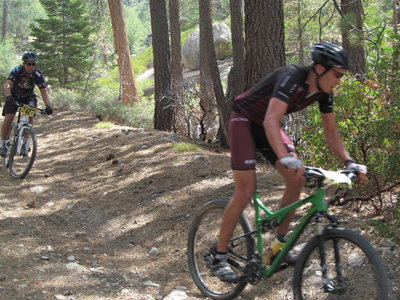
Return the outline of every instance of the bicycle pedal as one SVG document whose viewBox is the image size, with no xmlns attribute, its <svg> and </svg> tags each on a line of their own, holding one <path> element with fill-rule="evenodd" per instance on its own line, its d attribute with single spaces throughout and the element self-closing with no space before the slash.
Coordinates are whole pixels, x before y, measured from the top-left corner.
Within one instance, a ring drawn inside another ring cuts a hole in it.
<svg viewBox="0 0 400 300">
<path fill-rule="evenodd" d="M 285 269 L 289 267 L 291 265 L 285 262 L 283 263 L 279 266 L 279 267 L 277 271 L 280 271 Z"/>
</svg>

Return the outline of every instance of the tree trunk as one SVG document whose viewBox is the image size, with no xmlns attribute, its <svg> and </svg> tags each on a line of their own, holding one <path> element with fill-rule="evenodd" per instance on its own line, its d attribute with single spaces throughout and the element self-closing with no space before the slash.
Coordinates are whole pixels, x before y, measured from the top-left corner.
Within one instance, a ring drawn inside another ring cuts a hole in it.
<svg viewBox="0 0 400 300">
<path fill-rule="evenodd" d="M 393 75 L 397 73 L 399 69 L 400 47 L 398 35 L 398 27 L 400 23 L 400 0 L 393 0 L 393 24 L 394 36 L 398 38 L 393 38 L 393 63 L 392 67 Z"/>
<path fill-rule="evenodd" d="M 233 66 L 230 71 L 228 78 L 228 83 L 226 99 L 226 104 L 229 109 L 232 102 L 235 97 L 244 92 L 244 86 L 245 86 L 243 78 L 244 72 L 244 48 L 243 25 L 243 9 L 242 0 L 230 0 L 231 26 L 232 43 L 233 61 Z"/>
<path fill-rule="evenodd" d="M 3 0 L 3 12 L 2 29 L 2 39 L 5 40 L 7 36 L 7 27 L 8 9 L 8 0 Z"/>
<path fill-rule="evenodd" d="M 283 0 L 267 0 L 263 1 L 245 0 L 245 51 L 246 55 L 245 60 L 245 72 L 246 90 L 251 87 L 260 80 L 274 70 L 285 65 L 284 21 L 283 8 Z"/>
<path fill-rule="evenodd" d="M 180 134 L 186 134 L 185 109 L 184 93 L 183 80 L 183 71 L 181 53 L 181 38 L 180 23 L 179 0 L 169 0 L 170 23 L 171 41 L 171 74 L 172 90 L 174 105 L 174 121 L 175 131 Z"/>
<path fill-rule="evenodd" d="M 210 12 L 211 4 L 209 0 L 206 1 L 199 1 L 200 12 L 200 18 L 203 22 L 205 27 L 205 32 L 207 33 L 205 37 L 206 42 L 205 46 L 207 47 L 208 57 L 207 63 L 210 65 L 210 69 L 212 78 L 213 88 L 218 108 L 221 135 L 220 136 L 222 145 L 228 145 L 228 140 L 227 127 L 229 119 L 226 118 L 229 109 L 226 105 L 225 101 L 225 97 L 220 77 L 216 56 L 213 39 L 212 21 Z"/>
<path fill-rule="evenodd" d="M 212 5 L 211 0 L 202 0 L 203 5 L 200 4 L 200 110 L 201 108 L 200 123 L 201 130 L 200 137 L 201 140 L 211 142 L 215 136 L 217 131 L 216 124 L 215 125 L 216 119 L 215 99 L 211 74 L 211 65 L 209 61 L 208 44 L 207 44 L 209 35 L 213 36 L 212 27 L 208 26 L 207 22 L 212 21 Z"/>
<path fill-rule="evenodd" d="M 361 0 L 341 0 L 341 6 L 342 24 L 341 28 L 342 34 L 342 46 L 348 53 L 351 65 L 350 67 L 350 71 L 358 76 L 360 80 L 364 80 L 366 72 L 366 58 L 364 45 L 363 24 L 363 9 Z"/>
<path fill-rule="evenodd" d="M 174 104 L 172 96 L 170 68 L 170 56 L 169 43 L 168 26 L 166 4 L 165 0 L 150 0 L 150 10 L 152 30 L 153 59 L 154 61 L 154 81 L 155 91 L 154 98 L 155 103 L 154 128 L 158 130 L 171 131 L 173 127 Z"/>
<path fill-rule="evenodd" d="M 135 81 L 134 74 L 131 62 L 129 44 L 127 36 L 126 29 L 125 21 L 123 13 L 122 0 L 108 0 L 109 7 L 113 31 L 114 40 L 118 57 L 118 64 L 120 75 L 121 86 L 123 99 L 125 104 L 131 104 L 140 100 L 138 94 Z"/>
<path fill-rule="evenodd" d="M 302 0 L 297 0 L 297 14 L 298 12 L 297 20 L 298 40 L 299 61 L 300 66 L 301 65 L 304 65 L 304 47 L 303 43 L 302 26 L 302 20 L 301 16 L 302 6 Z"/>
</svg>

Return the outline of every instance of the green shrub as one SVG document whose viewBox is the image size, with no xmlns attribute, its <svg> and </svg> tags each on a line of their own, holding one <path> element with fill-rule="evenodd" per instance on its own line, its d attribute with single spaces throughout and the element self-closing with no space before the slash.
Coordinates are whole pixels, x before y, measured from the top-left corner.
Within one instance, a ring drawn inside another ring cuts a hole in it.
<svg viewBox="0 0 400 300">
<path fill-rule="evenodd" d="M 153 128 L 153 122 L 154 106 L 153 101 L 144 98 L 139 102 L 135 103 L 132 105 L 126 105 L 116 97 L 102 93 L 86 95 L 70 90 L 60 89 L 50 95 L 55 108 L 75 110 L 84 110 L 96 115 L 102 115 L 104 119 L 126 124 L 136 127 L 145 128 Z"/>
<path fill-rule="evenodd" d="M 369 80 L 362 83 L 352 78 L 345 78 L 335 92 L 334 107 L 338 127 L 346 147 L 352 157 L 360 163 L 367 165 L 369 182 L 365 185 L 357 185 L 356 192 L 360 200 L 368 201 L 378 211 L 384 208 L 383 192 L 394 192 L 394 188 L 400 181 L 400 121 L 399 100 L 388 87 L 374 80 Z M 328 168 L 343 168 L 342 162 L 335 159 L 324 140 L 322 126 L 317 105 L 308 111 L 307 125 L 302 135 L 301 151 L 304 155 L 303 159 L 306 163 Z"/>
</svg>

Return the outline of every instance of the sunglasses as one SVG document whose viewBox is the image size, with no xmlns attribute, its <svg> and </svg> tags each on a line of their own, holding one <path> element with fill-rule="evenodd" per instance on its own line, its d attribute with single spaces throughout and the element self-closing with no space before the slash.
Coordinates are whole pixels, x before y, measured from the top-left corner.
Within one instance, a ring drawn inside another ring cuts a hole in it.
<svg viewBox="0 0 400 300">
<path fill-rule="evenodd" d="M 35 66 L 36 63 L 24 63 L 28 66 Z"/>
<path fill-rule="evenodd" d="M 344 76 L 345 73 L 340 72 L 334 69 L 330 69 L 334 72 L 335 77 L 339 79 Z"/>
</svg>

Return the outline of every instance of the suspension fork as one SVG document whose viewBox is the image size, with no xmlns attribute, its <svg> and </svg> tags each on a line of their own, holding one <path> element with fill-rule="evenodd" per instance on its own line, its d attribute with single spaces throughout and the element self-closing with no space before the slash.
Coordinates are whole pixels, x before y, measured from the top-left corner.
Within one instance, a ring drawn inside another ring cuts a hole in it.
<svg viewBox="0 0 400 300">
<path fill-rule="evenodd" d="M 324 227 L 322 224 L 323 217 L 328 218 L 331 222 L 330 226 L 336 227 L 337 225 L 336 219 L 332 216 L 327 215 L 325 214 L 317 213 L 316 216 L 317 229 L 319 240 L 319 251 L 321 263 L 322 273 L 322 278 L 325 292 L 335 292 L 336 290 L 335 283 L 327 278 L 327 268 L 326 259 L 325 244 L 324 231 L 325 233 Z M 333 241 L 333 245 L 335 262 L 336 274 L 336 279 L 340 282 L 338 282 L 341 286 L 342 272 L 342 268 L 340 255 L 339 250 L 339 242 L 336 238 L 331 241 Z"/>
<path fill-rule="evenodd" d="M 16 137 L 16 140 L 13 142 L 17 143 L 17 154 L 19 155 L 21 154 L 21 150 L 22 144 L 24 138 L 23 134 L 25 129 L 31 129 L 31 127 L 30 123 L 19 123 L 18 134 Z"/>
<path fill-rule="evenodd" d="M 327 268 L 325 251 L 325 247 L 324 234 L 322 222 L 322 215 L 321 213 L 317 213 L 316 215 L 317 231 L 319 243 L 319 252 L 321 264 L 322 272 L 322 276 L 325 293 L 328 290 L 326 290 L 329 283 L 327 277 Z"/>
</svg>

